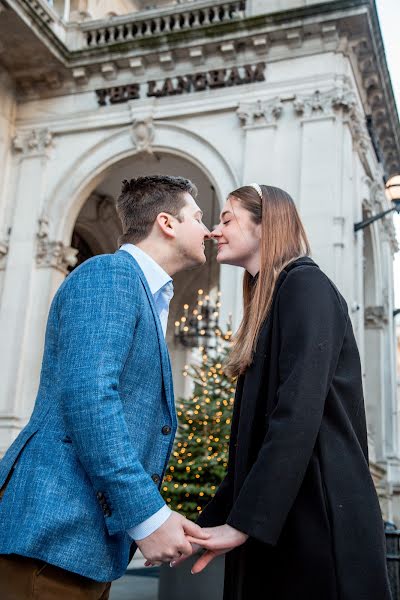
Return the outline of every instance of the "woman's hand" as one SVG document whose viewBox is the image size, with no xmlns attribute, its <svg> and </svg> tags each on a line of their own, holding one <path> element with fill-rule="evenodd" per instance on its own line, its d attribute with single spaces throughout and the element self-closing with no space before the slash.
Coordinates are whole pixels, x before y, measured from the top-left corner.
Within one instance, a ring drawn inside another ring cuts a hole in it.
<svg viewBox="0 0 400 600">
<path fill-rule="evenodd" d="M 195 563 L 192 568 L 192 574 L 200 573 L 216 556 L 226 553 L 235 548 L 243 544 L 248 539 L 248 535 L 234 528 L 227 524 L 211 528 L 204 528 L 202 532 L 209 534 L 208 540 L 194 538 L 196 537 L 188 536 L 186 537 L 192 544 L 196 544 L 207 550 Z"/>
</svg>

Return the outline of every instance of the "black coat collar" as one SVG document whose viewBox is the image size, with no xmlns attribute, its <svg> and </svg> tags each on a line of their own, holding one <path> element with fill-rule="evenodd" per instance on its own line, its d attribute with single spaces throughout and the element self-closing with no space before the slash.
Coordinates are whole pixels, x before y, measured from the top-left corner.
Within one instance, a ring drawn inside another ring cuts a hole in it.
<svg viewBox="0 0 400 600">
<path fill-rule="evenodd" d="M 290 263 L 285 267 L 284 272 L 288 273 L 289 272 L 294 268 L 301 266 L 313 266 L 318 267 L 318 266 L 311 258 L 307 256 L 303 256 L 295 260 Z"/>
</svg>

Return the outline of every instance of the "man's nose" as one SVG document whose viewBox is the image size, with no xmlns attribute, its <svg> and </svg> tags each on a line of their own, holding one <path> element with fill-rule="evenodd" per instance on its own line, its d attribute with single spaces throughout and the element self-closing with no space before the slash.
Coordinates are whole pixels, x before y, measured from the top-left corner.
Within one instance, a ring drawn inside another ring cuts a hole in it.
<svg viewBox="0 0 400 600">
<path fill-rule="evenodd" d="M 210 240 L 211 234 L 211 233 L 208 228 L 204 225 L 204 239 L 208 240 L 209 238 Z"/>
</svg>

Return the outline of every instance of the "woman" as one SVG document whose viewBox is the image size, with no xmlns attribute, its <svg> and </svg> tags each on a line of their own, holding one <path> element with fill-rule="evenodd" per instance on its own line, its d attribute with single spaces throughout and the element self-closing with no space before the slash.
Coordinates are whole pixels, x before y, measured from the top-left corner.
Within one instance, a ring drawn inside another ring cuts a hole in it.
<svg viewBox="0 0 400 600">
<path fill-rule="evenodd" d="M 200 516 L 199 523 L 212 535 L 207 542 L 195 540 L 208 550 L 194 565 L 193 572 L 199 572 L 215 555 L 227 552 L 224 600 L 390 600 L 390 594 L 386 570 L 383 525 L 378 501 L 368 466 L 367 436 L 359 356 L 345 300 L 328 278 L 308 256 L 310 250 L 306 235 L 293 201 L 285 191 L 265 185 L 252 184 L 232 191 L 223 209 L 220 223 L 212 233 L 218 244 L 217 262 L 244 268 L 244 316 L 236 336 L 227 366 L 228 373 L 238 376 L 231 436 L 228 473 L 213 499 Z"/>
</svg>

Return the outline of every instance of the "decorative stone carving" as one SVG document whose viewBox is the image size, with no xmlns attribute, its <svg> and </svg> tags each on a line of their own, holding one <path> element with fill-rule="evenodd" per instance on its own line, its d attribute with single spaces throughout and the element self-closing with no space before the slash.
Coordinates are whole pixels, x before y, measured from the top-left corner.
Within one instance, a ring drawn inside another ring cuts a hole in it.
<svg viewBox="0 0 400 600">
<path fill-rule="evenodd" d="M 118 71 L 116 66 L 115 63 L 111 62 L 106 62 L 108 63 L 104 63 L 101 67 L 101 72 L 104 78 L 108 80 L 112 80 L 116 78 L 117 76 Z"/>
<path fill-rule="evenodd" d="M 338 87 L 322 93 L 317 89 L 312 95 L 306 96 L 299 96 L 294 100 L 293 105 L 296 114 L 303 117 L 321 116 L 322 115 L 329 116 L 333 115 L 335 111 L 342 110 L 347 114 L 356 109 L 356 99 L 354 93 L 350 90 L 342 87 Z"/>
<path fill-rule="evenodd" d="M 386 199 L 382 185 L 376 181 L 372 181 L 370 184 L 370 195 L 368 202 L 364 202 L 364 205 L 367 205 L 368 216 L 384 211 L 388 209 L 388 203 Z M 390 213 L 379 221 L 380 222 L 381 231 L 390 245 L 391 250 L 393 254 L 399 250 L 399 246 L 393 221 L 392 214 Z"/>
<path fill-rule="evenodd" d="M 365 38 L 361 38 L 352 45 L 353 51 L 358 61 L 359 70 L 360 70 L 367 100 L 369 104 L 373 127 L 376 132 L 380 148 L 382 152 L 382 159 L 387 176 L 398 172 L 400 168 L 400 138 L 392 133 L 396 131 L 398 124 L 398 120 L 395 107 L 390 96 L 388 96 L 385 84 L 385 70 L 381 70 L 376 59 L 377 55 L 371 46 L 371 42 Z"/>
<path fill-rule="evenodd" d="M 152 143 L 154 139 L 155 132 L 152 119 L 150 116 L 149 118 L 134 121 L 132 127 L 132 138 L 135 145 L 138 151 L 145 152 L 153 154 Z"/>
<path fill-rule="evenodd" d="M 394 254 L 399 251 L 399 244 L 397 239 L 396 232 L 393 221 L 392 217 L 393 216 L 389 215 L 382 220 L 382 226 L 388 241 L 390 245 L 391 252 Z"/>
<path fill-rule="evenodd" d="M 129 66 L 135 75 L 140 75 L 144 74 L 145 70 L 145 66 L 144 61 L 142 57 L 137 57 L 129 59 Z"/>
<path fill-rule="evenodd" d="M 161 67 L 167 70 L 172 70 L 175 66 L 175 62 L 173 56 L 171 52 L 164 52 L 159 55 L 159 62 Z"/>
<path fill-rule="evenodd" d="M 388 322 L 388 317 L 386 312 L 383 306 L 370 306 L 365 308 L 364 317 L 365 327 L 369 329 L 381 329 L 385 327 Z"/>
<path fill-rule="evenodd" d="M 220 49 L 221 53 L 225 59 L 232 59 L 234 58 L 236 54 L 236 50 L 234 42 L 230 41 L 231 42 L 225 42 L 220 45 Z"/>
<path fill-rule="evenodd" d="M 303 34 L 302 30 L 298 29 L 291 29 L 293 30 L 289 30 L 286 34 L 286 40 L 289 47 L 293 49 L 295 48 L 299 48 L 302 44 L 303 40 Z"/>
<path fill-rule="evenodd" d="M 58 89 L 62 87 L 62 79 L 60 73 L 56 72 L 57 71 L 54 71 L 50 72 L 45 75 L 45 79 L 48 86 L 52 89 Z"/>
<path fill-rule="evenodd" d="M 53 144 L 53 134 L 47 129 L 35 129 L 28 131 L 20 131 L 13 137 L 12 144 L 13 149 L 16 153 L 29 154 L 44 154 Z"/>
<path fill-rule="evenodd" d="M 51 267 L 60 270 L 63 274 L 68 274 L 68 267 L 73 267 L 77 262 L 77 256 L 78 251 L 74 248 L 65 245 L 59 241 L 51 241 L 49 238 L 49 223 L 47 217 L 42 217 L 39 221 L 39 227 L 37 235 L 37 242 L 36 263 L 39 268 L 47 268 Z"/>
<path fill-rule="evenodd" d="M 9 244 L 8 240 L 0 240 L 0 271 L 5 269 L 8 252 L 9 248 Z"/>
<path fill-rule="evenodd" d="M 115 203 L 114 199 L 110 196 L 104 195 L 98 195 L 97 202 L 97 220 L 100 220 L 104 222 L 115 218 L 116 212 Z"/>
<path fill-rule="evenodd" d="M 82 67 L 80 67 L 72 70 L 72 75 L 75 81 L 78 85 L 85 85 L 88 81 L 88 75 L 86 69 Z"/>
<path fill-rule="evenodd" d="M 192 62 L 197 65 L 199 64 L 203 64 L 205 61 L 205 57 L 203 48 L 200 46 L 196 47 L 194 47 L 189 49 L 189 56 Z"/>
<path fill-rule="evenodd" d="M 237 110 L 237 114 L 242 124 L 245 129 L 263 127 L 267 125 L 274 125 L 281 116 L 283 109 L 283 103 L 279 96 L 267 101 L 259 100 L 255 102 L 242 102 Z"/>
<path fill-rule="evenodd" d="M 252 40 L 253 49 L 254 49 L 256 53 L 261 54 L 265 54 L 268 50 L 268 39 L 266 35 L 262 35 L 260 36 L 255 36 Z"/>
</svg>

